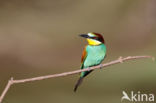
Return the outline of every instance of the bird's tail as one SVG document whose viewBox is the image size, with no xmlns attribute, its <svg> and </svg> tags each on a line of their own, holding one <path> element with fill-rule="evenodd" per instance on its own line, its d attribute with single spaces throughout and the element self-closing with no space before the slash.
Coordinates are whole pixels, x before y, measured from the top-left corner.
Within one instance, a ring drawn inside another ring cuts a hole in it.
<svg viewBox="0 0 156 103">
<path fill-rule="evenodd" d="M 75 93 L 78 87 L 82 82 L 84 77 L 80 77 L 76 84 L 74 88 L 74 91 Z"/>
</svg>

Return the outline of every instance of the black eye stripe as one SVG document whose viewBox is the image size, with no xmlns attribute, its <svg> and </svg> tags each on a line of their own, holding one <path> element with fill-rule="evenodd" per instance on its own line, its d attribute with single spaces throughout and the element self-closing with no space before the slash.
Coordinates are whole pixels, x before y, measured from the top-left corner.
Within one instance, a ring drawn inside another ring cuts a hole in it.
<svg viewBox="0 0 156 103">
<path fill-rule="evenodd" d="M 88 37 L 95 40 L 102 41 L 102 38 L 96 37 Z"/>
<path fill-rule="evenodd" d="M 98 37 L 90 37 L 88 38 L 94 39 L 98 39 Z"/>
</svg>

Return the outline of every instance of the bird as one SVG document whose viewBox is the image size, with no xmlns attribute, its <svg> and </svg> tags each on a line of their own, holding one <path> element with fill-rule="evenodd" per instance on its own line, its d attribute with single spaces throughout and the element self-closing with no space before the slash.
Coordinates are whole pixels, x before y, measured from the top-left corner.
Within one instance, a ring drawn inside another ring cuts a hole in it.
<svg viewBox="0 0 156 103">
<path fill-rule="evenodd" d="M 102 64 L 101 63 L 104 59 L 106 55 L 106 47 L 105 42 L 103 37 L 100 33 L 90 32 L 86 34 L 80 34 L 81 37 L 86 38 L 86 39 L 88 43 L 85 47 L 82 54 L 81 61 L 81 67 L 79 68 L 83 69 L 98 65 Z M 85 77 L 93 71 L 94 70 L 89 70 L 91 71 L 85 71 L 80 73 L 80 77 L 75 85 L 74 90 L 75 93 L 77 91 L 77 89 L 82 82 Z"/>
</svg>

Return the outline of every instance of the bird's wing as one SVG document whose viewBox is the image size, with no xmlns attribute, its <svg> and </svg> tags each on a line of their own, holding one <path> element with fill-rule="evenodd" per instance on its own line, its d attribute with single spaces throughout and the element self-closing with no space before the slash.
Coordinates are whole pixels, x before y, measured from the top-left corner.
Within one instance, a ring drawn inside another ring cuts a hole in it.
<svg viewBox="0 0 156 103">
<path fill-rule="evenodd" d="M 87 56 L 87 54 L 86 47 L 85 47 L 82 54 L 81 61 L 81 70 L 83 68 L 84 62 Z"/>
</svg>

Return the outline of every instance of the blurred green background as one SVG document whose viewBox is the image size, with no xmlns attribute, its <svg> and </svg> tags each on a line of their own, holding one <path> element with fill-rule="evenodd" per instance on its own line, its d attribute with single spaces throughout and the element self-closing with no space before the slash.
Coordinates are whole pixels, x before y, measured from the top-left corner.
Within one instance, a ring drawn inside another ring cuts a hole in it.
<svg viewBox="0 0 156 103">
<path fill-rule="evenodd" d="M 72 0 L 1 0 L 0 3 L 0 93 L 1 93 L 10 77 L 14 77 L 16 79 L 21 79 L 33 77 L 70 71 L 79 69 L 82 50 L 87 43 L 84 39 L 77 36 L 82 33 L 93 32 L 102 33 L 105 39 L 107 48 L 107 57 L 103 63 L 116 59 L 120 56 L 147 55 L 151 55 L 156 57 L 156 0 L 76 0 L 78 1 Z M 18 84 L 13 85 L 4 99 L 3 103 L 44 103 L 42 102 L 51 103 L 96 103 L 120 103 L 123 90 L 129 93 L 132 91 L 144 93 L 152 93 L 156 95 L 156 63 L 149 59 L 144 59 L 140 60 L 131 61 L 121 64 L 113 65 L 104 69 L 95 71 L 86 78 L 76 93 L 73 92 L 73 88 L 79 76 L 80 75 L 75 75 L 33 82 L 30 83 Z M 125 101 L 122 103 L 130 103 Z"/>
</svg>

